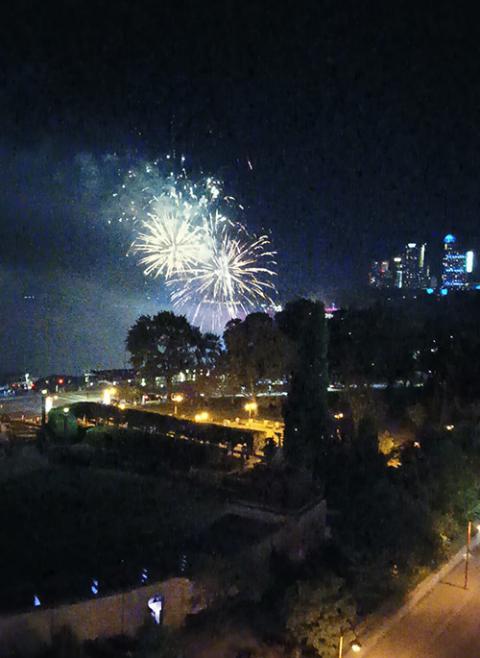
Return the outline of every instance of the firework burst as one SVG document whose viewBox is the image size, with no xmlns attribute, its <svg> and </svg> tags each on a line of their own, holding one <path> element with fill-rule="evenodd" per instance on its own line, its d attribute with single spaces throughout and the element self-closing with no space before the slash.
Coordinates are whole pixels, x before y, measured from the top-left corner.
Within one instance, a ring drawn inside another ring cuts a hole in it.
<svg viewBox="0 0 480 658">
<path fill-rule="evenodd" d="M 276 254 L 273 250 L 268 236 L 251 237 L 242 225 L 233 223 L 217 213 L 205 225 L 205 240 L 207 248 L 204 252 L 205 256 L 199 260 L 187 277 L 178 277 L 171 280 L 173 306 L 180 310 L 193 309 L 193 320 L 203 323 L 210 321 L 217 330 L 222 329 L 228 320 L 250 312 L 261 307 L 270 307 L 273 303 Z"/>
<path fill-rule="evenodd" d="M 168 279 L 174 276 L 178 276 L 191 270 L 203 253 L 199 246 L 202 242 L 202 228 L 195 224 L 188 209 L 189 204 L 179 204 L 171 199 L 163 198 L 161 204 L 158 200 L 155 212 L 148 213 L 148 220 L 142 221 L 142 229 L 132 245 L 132 251 L 142 255 L 138 263 L 144 267 L 144 275 L 157 277 L 161 275 Z"/>
<path fill-rule="evenodd" d="M 192 321 L 200 323 L 203 328 L 212 328 L 220 332 L 228 320 L 256 310 L 271 308 L 276 291 L 274 281 L 276 267 L 275 252 L 267 235 L 251 236 L 244 225 L 232 219 L 241 207 L 233 197 L 224 195 L 222 183 L 216 178 L 202 176 L 192 182 L 183 167 L 177 175 L 171 162 L 156 161 L 130 169 L 115 197 L 120 214 L 118 221 L 130 221 L 137 234 L 130 250 L 139 255 L 139 263 L 147 277 L 163 277 L 168 287 L 174 308 L 188 315 Z M 167 164 L 169 171 L 162 171 Z"/>
</svg>

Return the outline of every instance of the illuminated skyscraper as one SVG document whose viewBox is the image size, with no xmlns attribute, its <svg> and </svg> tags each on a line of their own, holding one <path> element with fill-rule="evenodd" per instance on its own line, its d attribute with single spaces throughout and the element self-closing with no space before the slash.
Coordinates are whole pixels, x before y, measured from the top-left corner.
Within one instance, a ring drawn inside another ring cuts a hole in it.
<svg viewBox="0 0 480 658">
<path fill-rule="evenodd" d="M 393 275 L 389 265 L 389 260 L 384 260 L 382 261 L 372 261 L 369 276 L 369 285 L 376 288 L 386 288 L 391 287 L 393 279 Z"/>
<path fill-rule="evenodd" d="M 442 262 L 442 284 L 444 288 L 447 288 L 460 290 L 468 287 L 468 271 L 472 271 L 473 267 L 473 252 L 466 253 L 459 250 L 457 246 L 457 241 L 455 235 L 449 234 L 444 237 L 444 252 Z"/>
<path fill-rule="evenodd" d="M 402 288 L 404 284 L 404 273 L 405 265 L 403 256 L 396 256 L 392 259 L 393 281 L 393 287 L 398 288 Z"/>
<path fill-rule="evenodd" d="M 426 244 L 408 243 L 405 247 L 403 262 L 404 266 L 403 271 L 402 284 L 400 287 L 412 289 L 417 289 L 426 288 L 429 284 L 429 280 L 428 269 L 425 263 L 425 258 Z"/>
<path fill-rule="evenodd" d="M 428 269 L 425 264 L 425 244 L 408 243 L 405 248 L 403 254 L 394 257 L 390 260 L 373 261 L 369 275 L 369 282 L 371 286 L 378 288 L 398 288 L 417 289 L 429 287 L 429 274 Z"/>
</svg>

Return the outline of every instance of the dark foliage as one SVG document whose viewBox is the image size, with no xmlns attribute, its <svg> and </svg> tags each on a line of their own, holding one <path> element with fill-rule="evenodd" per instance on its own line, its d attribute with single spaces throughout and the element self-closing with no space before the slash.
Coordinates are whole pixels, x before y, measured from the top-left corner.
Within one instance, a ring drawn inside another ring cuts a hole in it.
<svg viewBox="0 0 480 658">
<path fill-rule="evenodd" d="M 288 398 L 284 408 L 285 429 L 284 438 L 284 446 L 286 458 L 290 463 L 303 466 L 318 473 L 324 469 L 328 440 L 328 430 L 326 393 L 328 381 L 327 376 L 327 338 L 324 306 L 320 303 L 302 299 L 288 303 L 283 311 L 277 315 L 277 321 L 281 329 L 290 341 L 292 354 L 289 381 Z"/>
</svg>

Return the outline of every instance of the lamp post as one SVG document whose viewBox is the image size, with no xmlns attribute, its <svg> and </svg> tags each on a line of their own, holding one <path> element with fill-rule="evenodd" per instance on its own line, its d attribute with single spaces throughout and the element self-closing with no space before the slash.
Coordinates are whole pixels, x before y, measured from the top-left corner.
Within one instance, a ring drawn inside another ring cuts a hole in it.
<svg viewBox="0 0 480 658">
<path fill-rule="evenodd" d="M 251 418 L 253 413 L 256 413 L 258 406 L 256 402 L 254 401 L 250 401 L 252 402 L 248 402 L 244 405 L 244 409 L 248 412 L 249 416 L 249 420 Z"/>
<path fill-rule="evenodd" d="M 358 653 L 362 650 L 362 646 L 357 637 L 354 629 L 352 624 L 349 621 L 351 630 L 354 635 L 354 640 L 350 644 L 350 648 L 353 653 Z M 343 658 L 344 636 L 343 630 L 339 639 L 339 645 L 338 658 Z"/>
<path fill-rule="evenodd" d="M 115 391 L 116 392 L 114 388 L 110 387 L 110 388 L 105 389 L 102 394 L 102 403 L 107 406 L 111 404 L 112 396 L 115 395 Z"/>
<path fill-rule="evenodd" d="M 177 405 L 183 402 L 184 398 L 185 397 L 181 394 L 172 394 L 171 398 L 174 403 L 174 416 L 177 416 Z"/>
<path fill-rule="evenodd" d="M 46 403 L 48 391 L 47 389 L 43 389 L 41 392 L 41 424 L 42 428 L 44 428 L 46 424 L 46 417 L 47 413 L 46 408 Z"/>
<path fill-rule="evenodd" d="M 466 590 L 468 587 L 468 583 L 469 561 L 470 551 L 471 537 L 471 533 L 472 523 L 470 520 L 467 525 L 467 533 L 466 556 L 465 564 L 464 583 L 464 589 Z"/>
<path fill-rule="evenodd" d="M 66 439 L 67 429 L 67 420 L 68 414 L 70 410 L 69 407 L 64 407 L 63 410 L 63 427 L 64 439 Z"/>
</svg>

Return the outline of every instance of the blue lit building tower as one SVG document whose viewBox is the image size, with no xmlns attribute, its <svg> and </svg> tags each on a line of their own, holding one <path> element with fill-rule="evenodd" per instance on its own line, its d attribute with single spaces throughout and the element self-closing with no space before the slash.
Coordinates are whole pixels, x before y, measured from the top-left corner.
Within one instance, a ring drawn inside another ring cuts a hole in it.
<svg viewBox="0 0 480 658">
<path fill-rule="evenodd" d="M 467 288 L 468 284 L 467 259 L 467 254 L 458 250 L 456 236 L 451 234 L 447 234 L 444 239 L 444 252 L 442 262 L 442 286 L 447 289 L 460 290 Z"/>
</svg>

